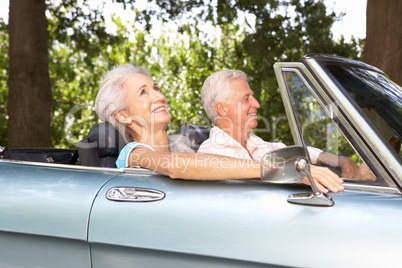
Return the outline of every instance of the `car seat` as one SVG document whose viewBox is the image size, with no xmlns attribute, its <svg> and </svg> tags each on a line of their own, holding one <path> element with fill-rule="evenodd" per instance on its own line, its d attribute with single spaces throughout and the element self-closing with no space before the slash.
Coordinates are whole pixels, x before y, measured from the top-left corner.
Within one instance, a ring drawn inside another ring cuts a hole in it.
<svg viewBox="0 0 402 268">
<path fill-rule="evenodd" d="M 109 123 L 105 122 L 96 125 L 92 128 L 85 139 L 76 144 L 81 165 L 103 167 L 116 167 L 115 163 L 120 152 L 126 144 L 123 136 Z M 174 134 L 179 135 L 183 135 L 187 137 L 189 141 L 191 149 L 192 149 L 196 152 L 203 141 L 205 141 L 209 136 L 209 128 L 197 125 L 184 125 Z"/>
<path fill-rule="evenodd" d="M 115 163 L 120 152 L 126 143 L 123 137 L 110 123 L 105 122 L 96 125 L 90 130 L 86 138 L 76 144 L 79 157 L 81 165 L 103 167 L 116 167 Z"/>
<path fill-rule="evenodd" d="M 197 125 L 184 125 L 176 131 L 175 135 L 182 135 L 187 137 L 189 141 L 191 149 L 193 149 L 196 153 L 200 146 L 205 140 L 209 138 L 210 129 L 208 127 Z"/>
</svg>

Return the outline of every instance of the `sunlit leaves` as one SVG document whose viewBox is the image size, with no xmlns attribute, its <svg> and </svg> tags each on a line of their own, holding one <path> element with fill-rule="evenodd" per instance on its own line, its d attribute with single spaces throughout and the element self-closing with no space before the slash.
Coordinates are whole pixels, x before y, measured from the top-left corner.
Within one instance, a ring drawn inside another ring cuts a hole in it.
<svg viewBox="0 0 402 268">
<path fill-rule="evenodd" d="M 267 140 L 276 139 L 290 144 L 292 140 L 272 66 L 276 61 L 298 61 L 305 53 L 316 52 L 334 54 L 355 58 L 359 58 L 362 44 L 360 40 L 347 43 L 342 39 L 337 42 L 333 41 L 330 28 L 337 15 L 332 13 L 328 14 L 323 2 L 315 0 L 238 0 L 234 1 L 220 0 L 216 1 L 204 0 L 173 1 L 169 0 L 151 2 L 143 11 L 134 10 L 138 1 L 130 0 L 113 0 L 133 10 L 135 15 L 129 23 L 120 19 L 117 13 L 112 20 L 116 25 L 116 33 L 111 33 L 106 30 L 105 19 L 102 12 L 104 5 L 93 7 L 87 0 L 49 1 L 47 14 L 49 39 L 49 67 L 52 89 L 52 144 L 57 147 L 74 147 L 75 143 L 86 136 L 89 130 L 98 120 L 93 110 L 93 105 L 99 85 L 106 72 L 114 66 L 126 63 L 142 66 L 147 69 L 161 88 L 169 103 L 172 120 L 168 130 L 172 134 L 182 125 L 187 123 L 211 126 L 201 106 L 200 91 L 203 82 L 211 73 L 224 69 L 241 69 L 249 75 L 251 87 L 261 104 L 259 111 L 259 124 L 261 136 Z M 0 40 L 0 64 L 4 67 L 8 66 L 6 25 L 1 23 Z M 0 132 L 1 144 L 6 144 L 5 123 L 6 108 L 3 101 L 0 107 Z M 0 96 L 4 101 L 7 97 L 7 67 L 0 74 Z M 150 32 L 152 28 L 151 19 L 156 16 L 163 20 L 161 36 L 155 36 Z M 167 24 L 174 20 L 178 26 L 178 30 L 170 30 Z M 246 16 L 244 23 L 238 19 Z M 145 27 L 138 28 L 138 22 Z"/>
<path fill-rule="evenodd" d="M 0 67 L 1 65 L 0 72 L 0 130 L 0 146 L 5 146 L 7 143 L 7 123 L 8 119 L 7 114 L 7 108 L 6 106 L 8 98 L 8 87 L 7 83 L 8 79 L 8 41 L 7 26 L 0 18 Z"/>
</svg>

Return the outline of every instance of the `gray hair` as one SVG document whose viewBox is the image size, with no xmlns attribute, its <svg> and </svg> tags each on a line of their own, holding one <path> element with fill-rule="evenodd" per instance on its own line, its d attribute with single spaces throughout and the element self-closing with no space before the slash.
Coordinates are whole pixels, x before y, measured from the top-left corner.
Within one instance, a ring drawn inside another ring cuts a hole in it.
<svg viewBox="0 0 402 268">
<path fill-rule="evenodd" d="M 214 120 L 218 118 L 218 114 L 215 109 L 215 104 L 218 102 L 224 102 L 228 100 L 231 95 L 231 81 L 236 79 L 240 79 L 248 81 L 248 77 L 243 71 L 239 70 L 223 70 L 214 73 L 207 78 L 204 83 L 201 92 L 201 99 L 203 107 L 209 119 L 214 123 Z"/>
<path fill-rule="evenodd" d="M 148 76 L 151 80 L 152 78 L 146 70 L 139 66 L 134 66 L 130 64 L 124 64 L 116 67 L 107 73 L 101 84 L 96 98 L 95 105 L 95 109 L 96 113 L 101 120 L 105 122 L 108 122 L 114 126 L 118 130 L 122 133 L 124 133 L 125 126 L 116 120 L 115 116 L 114 116 L 116 112 L 127 109 L 127 104 L 125 100 L 126 93 L 123 89 L 123 85 L 128 78 L 133 74 L 139 73 Z"/>
</svg>

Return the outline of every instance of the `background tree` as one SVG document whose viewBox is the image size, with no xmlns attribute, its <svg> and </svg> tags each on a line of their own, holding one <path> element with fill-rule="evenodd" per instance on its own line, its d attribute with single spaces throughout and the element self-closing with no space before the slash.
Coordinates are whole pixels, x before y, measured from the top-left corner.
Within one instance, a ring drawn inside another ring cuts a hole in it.
<svg viewBox="0 0 402 268">
<path fill-rule="evenodd" d="M 15 0 L 10 1 L 9 32 L 9 83 L 8 106 L 8 146 L 13 147 L 51 147 L 50 126 L 51 98 L 51 91 L 48 67 L 47 24 L 45 13 L 46 8 L 45 1 L 34 1 Z"/>
<path fill-rule="evenodd" d="M 0 145 L 5 146 L 7 143 L 7 126 L 8 118 L 7 111 L 8 91 L 8 87 L 7 83 L 8 79 L 8 43 L 9 45 L 8 36 L 8 29 L 7 24 L 0 19 L 0 67 L 1 65 L 0 72 L 0 131 Z"/>
<path fill-rule="evenodd" d="M 390 79 L 402 86 L 402 15 L 402 1 L 398 0 L 389 0 L 385 2 L 380 0 L 367 0 L 367 24 L 364 61 L 379 68 L 389 75 Z"/>
</svg>

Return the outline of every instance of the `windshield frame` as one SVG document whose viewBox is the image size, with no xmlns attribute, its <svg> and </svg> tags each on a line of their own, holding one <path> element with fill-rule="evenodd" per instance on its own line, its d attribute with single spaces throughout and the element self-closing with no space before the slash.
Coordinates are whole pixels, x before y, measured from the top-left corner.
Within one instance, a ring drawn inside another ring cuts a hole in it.
<svg viewBox="0 0 402 268">
<path fill-rule="evenodd" d="M 312 74 L 334 104 L 335 103 L 339 110 L 359 135 L 362 140 L 367 144 L 371 151 L 387 170 L 391 177 L 396 178 L 400 187 L 402 187 L 402 183 L 400 179 L 402 178 L 402 172 L 401 168 L 402 162 L 401 158 L 370 120 L 368 118 L 362 110 L 349 95 L 340 83 L 333 77 L 331 73 L 326 67 L 327 64 L 336 64 L 344 66 L 349 66 L 363 68 L 385 75 L 385 73 L 374 67 L 361 62 L 341 57 L 316 54 L 308 54 L 301 61 Z"/>
</svg>

